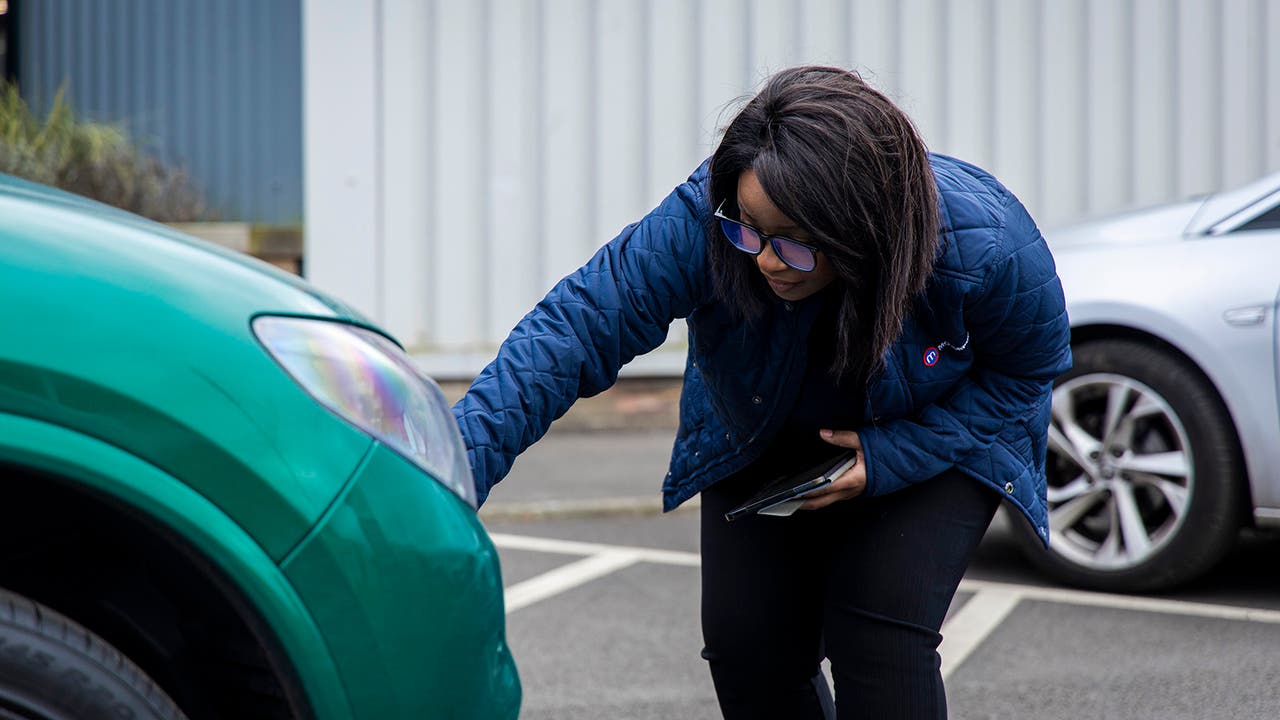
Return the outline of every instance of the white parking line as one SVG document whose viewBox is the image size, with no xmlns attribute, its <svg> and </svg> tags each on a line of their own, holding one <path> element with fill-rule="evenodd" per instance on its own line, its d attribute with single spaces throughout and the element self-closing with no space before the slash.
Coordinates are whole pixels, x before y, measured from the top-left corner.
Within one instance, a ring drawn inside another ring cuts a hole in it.
<svg viewBox="0 0 1280 720">
<path fill-rule="evenodd" d="M 634 564 L 641 559 L 637 553 L 625 551 L 605 551 L 573 562 L 512 586 L 503 590 L 507 614 L 544 599 L 554 596 L 598 578 Z"/>
<path fill-rule="evenodd" d="M 960 583 L 959 591 L 980 592 L 988 590 L 1003 590 L 1017 592 L 1023 599 L 1077 605 L 1201 617 L 1228 620 L 1280 624 L 1280 611 L 1274 610 L 1155 598 L 1111 594 L 1069 589 L 1053 588 L 965 579 Z"/>
<path fill-rule="evenodd" d="M 941 675 L 945 679 L 1000 625 L 1023 597 L 1020 591 L 1001 588 L 988 588 L 980 590 L 946 621 L 941 630 L 943 640 L 938 650 L 941 657 Z"/>
<path fill-rule="evenodd" d="M 561 540 L 496 533 L 489 535 L 496 546 L 502 548 L 588 557 L 505 589 L 508 611 L 552 596 L 637 562 L 694 567 L 700 566 L 700 556 L 696 553 L 660 550 L 649 548 Z M 1280 611 L 1264 609 L 1121 595 L 967 579 L 961 581 L 959 591 L 977 594 L 970 603 L 989 592 L 995 592 L 974 609 L 972 627 L 963 631 L 981 639 L 986 635 L 976 632 L 990 621 L 977 622 L 991 616 L 1014 594 L 1019 599 L 1240 621 L 1280 624 Z M 966 612 L 962 607 L 944 629 L 955 635 L 956 629 L 950 626 Z M 518 604 L 510 600 L 514 593 Z"/>
<path fill-rule="evenodd" d="M 695 567 L 700 566 L 700 555 L 695 553 L 626 546 L 592 543 L 496 533 L 491 533 L 490 537 L 496 546 L 508 549 L 574 555 L 592 555 L 605 552 L 624 551 L 638 555 L 640 560 L 660 564 L 690 566 Z"/>
</svg>

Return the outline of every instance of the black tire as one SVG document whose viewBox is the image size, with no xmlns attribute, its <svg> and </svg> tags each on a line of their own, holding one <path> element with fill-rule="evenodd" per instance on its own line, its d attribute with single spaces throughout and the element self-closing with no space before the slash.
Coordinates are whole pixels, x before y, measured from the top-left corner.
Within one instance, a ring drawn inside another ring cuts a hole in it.
<svg viewBox="0 0 1280 720">
<path fill-rule="evenodd" d="M 162 690 L 140 669 L 102 639 L 73 621 L 22 596 L 0 589 L 0 718 L 31 720 L 185 720 L 185 716 Z"/>
<path fill-rule="evenodd" d="M 1247 504 L 1246 480 L 1235 428 L 1217 392 L 1199 371 L 1181 357 L 1154 344 L 1115 339 L 1086 342 L 1073 347 L 1074 366 L 1055 383 L 1053 426 L 1047 465 L 1051 513 L 1049 550 L 1020 522 L 1022 549 L 1039 568 L 1059 581 L 1085 588 L 1115 592 L 1142 592 L 1168 589 L 1196 578 L 1217 563 L 1238 537 Z M 1108 403 L 1123 409 L 1122 421 L 1106 431 Z M 1068 428 L 1062 422 L 1074 417 L 1076 427 Z"/>
</svg>

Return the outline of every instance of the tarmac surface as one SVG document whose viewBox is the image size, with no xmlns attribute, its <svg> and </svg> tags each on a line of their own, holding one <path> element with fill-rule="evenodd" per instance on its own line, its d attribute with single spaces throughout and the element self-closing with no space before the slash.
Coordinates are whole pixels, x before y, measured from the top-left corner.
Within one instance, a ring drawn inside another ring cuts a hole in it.
<svg viewBox="0 0 1280 720">
<path fill-rule="evenodd" d="M 522 719 L 547 720 L 606 717 L 621 720 L 719 718 L 705 663 L 700 659 L 698 522 L 696 498 L 674 513 L 661 514 L 659 492 L 675 431 L 676 384 L 672 381 L 625 382 L 596 398 L 581 401 L 538 443 L 522 455 L 479 513 L 502 557 L 510 643 L 525 687 Z M 1122 718 L 1126 719 L 1280 718 L 1280 578 L 1274 572 L 1280 537 L 1247 535 L 1222 566 L 1194 585 L 1162 596 L 1119 596 L 1057 587 L 1035 571 L 1018 551 L 1006 514 L 1000 513 L 976 554 L 943 628 L 943 670 L 952 718 Z"/>
</svg>

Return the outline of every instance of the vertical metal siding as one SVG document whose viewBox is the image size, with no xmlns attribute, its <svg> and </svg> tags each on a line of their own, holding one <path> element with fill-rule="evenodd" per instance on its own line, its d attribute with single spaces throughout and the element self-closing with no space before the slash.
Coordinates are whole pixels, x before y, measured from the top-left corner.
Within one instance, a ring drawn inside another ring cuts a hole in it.
<svg viewBox="0 0 1280 720">
<path fill-rule="evenodd" d="M 45 110 L 61 85 L 78 113 L 93 119 L 124 123 L 134 136 L 168 162 L 182 165 L 205 192 L 210 207 L 223 219 L 293 224 L 302 220 L 301 55 L 301 0 L 26 0 L 21 11 L 20 88 L 38 110 Z"/>
<path fill-rule="evenodd" d="M 1264 44 L 1266 49 L 1263 78 L 1264 93 L 1263 102 L 1266 119 L 1266 162 L 1268 168 L 1280 167 L 1280 109 L 1280 93 L 1274 89 L 1280 85 L 1280 43 L 1274 40 L 1280 37 L 1280 6 L 1273 2 L 1264 6 L 1266 21 L 1264 28 L 1264 37 L 1273 39 Z"/>
<path fill-rule="evenodd" d="M 428 110 L 419 124 L 429 149 L 414 157 L 428 168 L 419 203 L 432 209 L 426 233 L 393 232 L 384 239 L 388 257 L 417 257 L 422 264 L 400 272 L 401 283 L 420 276 L 426 307 L 417 319 L 387 311 L 391 329 L 425 353 L 430 367 L 475 370 L 516 321 L 564 274 L 656 203 L 714 148 L 718 129 L 766 74 L 799 62 L 827 62 L 856 68 L 910 112 L 932 148 L 987 167 L 1021 197 L 1043 226 L 1233 186 L 1280 167 L 1280 42 L 1280 0 L 717 0 L 633 2 L 618 0 L 427 0 L 417 33 L 433 47 L 429 66 L 384 87 L 385 94 L 423 93 Z M 385 124 L 387 156 L 395 155 L 402 140 Z M 385 287 L 383 307 L 408 296 L 403 289 Z M 399 8 L 414 0 L 366 0 L 365 5 Z M 342 295 L 340 271 L 325 281 Z"/>
</svg>

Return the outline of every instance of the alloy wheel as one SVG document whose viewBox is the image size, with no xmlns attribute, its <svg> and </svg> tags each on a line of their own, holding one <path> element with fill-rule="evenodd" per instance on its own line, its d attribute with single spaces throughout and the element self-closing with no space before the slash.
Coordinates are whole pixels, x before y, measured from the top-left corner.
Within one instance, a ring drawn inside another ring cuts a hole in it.
<svg viewBox="0 0 1280 720">
<path fill-rule="evenodd" d="M 1060 384 L 1053 393 L 1047 472 L 1051 549 L 1068 561 L 1094 570 L 1111 571 L 1133 568 L 1150 558 L 1175 536 L 1187 513 L 1195 480 L 1194 465 L 1187 433 L 1169 403 L 1150 387 L 1122 374 L 1097 373 L 1078 376 Z"/>
</svg>

